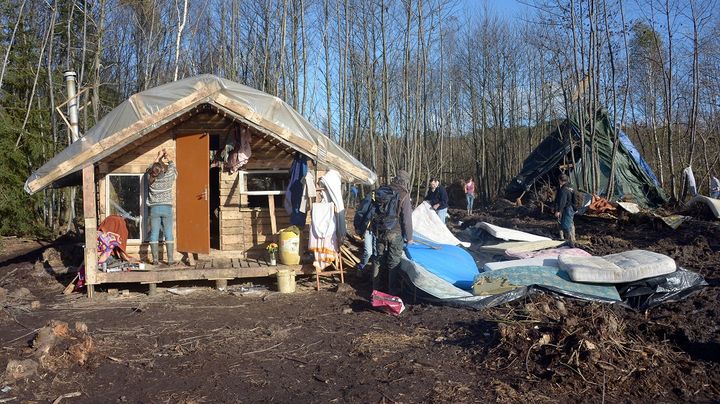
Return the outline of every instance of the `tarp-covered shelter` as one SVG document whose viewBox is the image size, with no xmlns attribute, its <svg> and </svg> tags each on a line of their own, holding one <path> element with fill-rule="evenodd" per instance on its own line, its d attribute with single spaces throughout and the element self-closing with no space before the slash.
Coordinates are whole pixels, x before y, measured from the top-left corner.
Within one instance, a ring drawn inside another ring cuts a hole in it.
<svg viewBox="0 0 720 404">
<path fill-rule="evenodd" d="M 581 150 L 581 129 L 575 121 L 566 119 L 540 143 L 526 159 L 519 174 L 511 180 L 506 189 L 506 198 L 514 200 L 533 188 L 541 179 L 554 184 L 563 167 L 570 167 L 570 180 L 577 189 L 584 191 L 592 191 L 592 174 L 588 176 L 591 184 L 586 184 L 582 174 L 582 165 L 590 161 L 593 144 L 599 165 L 599 191 L 604 192 L 607 188 L 612 164 L 613 146 L 615 134 L 606 110 L 598 110 L 595 119 L 595 131 L 591 133 L 591 122 L 588 122 L 584 130 L 585 136 L 585 150 Z M 660 187 L 654 174 L 627 136 L 618 131 L 618 147 L 615 155 L 614 194 L 606 197 L 613 200 L 628 197 L 644 207 L 660 206 L 668 201 L 668 197 Z"/>
<path fill-rule="evenodd" d="M 212 254 L 225 264 L 221 271 L 196 273 L 184 272 L 180 277 L 168 275 L 149 277 L 141 273 L 101 273 L 88 270 L 87 285 L 109 282 L 129 282 L 158 283 L 164 280 L 200 279 L 222 279 L 274 273 L 276 268 L 253 269 L 241 268 L 246 263 L 235 260 L 265 257 L 265 246 L 272 241 L 277 230 L 290 225 L 290 216 L 283 207 L 283 198 L 290 182 L 291 167 L 296 159 L 307 161 L 307 169 L 317 179 L 330 170 L 336 170 L 344 181 L 375 184 L 377 175 L 309 122 L 283 100 L 255 89 L 211 75 L 202 75 L 166 84 L 135 94 L 107 114 L 79 140 L 70 145 L 33 173 L 25 183 L 26 192 L 33 194 L 49 186 L 65 183 L 70 175 L 82 172 L 86 244 L 94 247 L 96 225 L 108 215 L 119 215 L 126 218 L 129 231 L 127 253 L 145 258 L 147 253 L 148 209 L 145 203 L 145 171 L 162 149 L 170 150 L 176 158 L 178 176 L 174 189 L 175 214 L 173 227 L 178 252 Z M 249 135 L 250 158 L 238 169 L 228 171 L 212 164 L 213 158 L 239 145 L 237 134 Z M 86 251 L 86 266 L 95 252 L 89 247 Z"/>
</svg>

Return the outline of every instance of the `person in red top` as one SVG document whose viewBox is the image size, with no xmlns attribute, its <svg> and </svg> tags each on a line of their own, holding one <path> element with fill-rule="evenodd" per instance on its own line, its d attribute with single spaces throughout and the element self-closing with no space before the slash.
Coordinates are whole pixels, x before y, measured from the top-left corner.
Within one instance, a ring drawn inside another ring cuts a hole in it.
<svg viewBox="0 0 720 404">
<path fill-rule="evenodd" d="M 467 213 L 472 214 L 473 207 L 475 196 L 475 184 L 472 177 L 470 177 L 465 184 L 464 189 L 466 197 L 467 203 Z"/>
</svg>

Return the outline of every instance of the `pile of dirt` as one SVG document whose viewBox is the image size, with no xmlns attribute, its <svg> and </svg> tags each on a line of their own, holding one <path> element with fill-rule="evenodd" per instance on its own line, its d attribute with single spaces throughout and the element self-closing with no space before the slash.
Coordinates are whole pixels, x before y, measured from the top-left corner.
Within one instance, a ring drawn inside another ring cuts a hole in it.
<svg viewBox="0 0 720 404">
<path fill-rule="evenodd" d="M 704 380 L 712 379 L 714 373 L 697 366 L 689 355 L 683 352 L 667 338 L 661 326 L 645 325 L 640 314 L 614 306 L 569 300 L 567 307 L 564 301 L 556 296 L 541 294 L 534 296 L 524 303 L 493 309 L 489 321 L 498 323 L 496 340 L 482 360 L 485 364 L 492 363 L 495 368 L 513 370 L 516 380 L 523 380 L 509 391 L 506 385 L 499 391 L 509 399 L 531 385 L 561 386 L 564 392 L 592 389 L 591 396 L 606 397 L 614 401 L 623 399 L 650 400 L 658 398 L 677 400 L 697 399 L 699 392 L 705 392 L 700 396 L 711 397 L 720 393 L 716 386 L 708 386 Z M 587 391 L 571 399 L 583 400 Z"/>
<path fill-rule="evenodd" d="M 46 372 L 57 373 L 75 366 L 83 366 L 87 364 L 95 350 L 95 344 L 89 334 L 87 325 L 82 322 L 76 322 L 73 329 L 64 321 L 51 320 L 46 326 L 39 329 L 28 347 L 18 353 L 27 358 L 29 356 L 33 359 L 9 359 L 3 378 L 5 382 L 10 383 L 35 376 L 40 369 Z"/>
</svg>

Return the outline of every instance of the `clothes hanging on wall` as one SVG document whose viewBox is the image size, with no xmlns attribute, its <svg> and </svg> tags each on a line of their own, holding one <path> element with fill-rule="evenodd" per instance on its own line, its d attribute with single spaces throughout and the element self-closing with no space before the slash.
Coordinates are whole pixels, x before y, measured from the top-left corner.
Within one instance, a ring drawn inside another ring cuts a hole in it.
<svg viewBox="0 0 720 404">
<path fill-rule="evenodd" d="M 326 201 L 332 202 L 337 206 L 336 219 L 338 239 L 343 240 L 347 232 L 345 216 L 345 211 L 341 186 L 341 177 L 338 171 L 334 170 L 329 170 L 324 176 L 320 178 L 320 182 L 324 188 L 323 193 L 323 199 Z"/>
<path fill-rule="evenodd" d="M 315 173 L 312 171 L 308 171 L 302 181 L 303 183 L 303 195 L 301 200 L 300 209 L 299 207 L 300 212 L 306 213 L 308 209 L 309 205 L 310 199 L 311 198 L 316 196 Z"/>
<path fill-rule="evenodd" d="M 338 253 L 338 241 L 336 229 L 335 212 L 335 204 L 326 202 L 318 202 L 312 204 L 309 244 L 309 250 L 313 252 L 314 256 L 313 266 L 318 270 L 322 270 L 331 264 L 337 259 Z"/>
<path fill-rule="evenodd" d="M 299 227 L 304 227 L 306 222 L 306 210 L 301 210 L 305 197 L 305 184 L 303 181 L 308 172 L 307 157 L 300 153 L 296 153 L 290 169 L 290 178 L 288 186 L 285 193 L 284 206 L 290 217 L 290 223 Z"/>
</svg>

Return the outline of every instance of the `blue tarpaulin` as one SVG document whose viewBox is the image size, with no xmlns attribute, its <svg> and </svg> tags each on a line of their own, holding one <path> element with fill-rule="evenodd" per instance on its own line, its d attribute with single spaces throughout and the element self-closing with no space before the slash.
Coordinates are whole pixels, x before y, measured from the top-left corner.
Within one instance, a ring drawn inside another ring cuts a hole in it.
<svg viewBox="0 0 720 404">
<path fill-rule="evenodd" d="M 450 245 L 433 243 L 420 239 L 420 243 L 411 244 L 406 247 L 406 253 L 411 260 L 419 264 L 424 268 L 444 280 L 459 288 L 467 290 L 471 289 L 473 282 L 475 276 L 479 273 L 477 265 L 470 253 L 461 247 Z M 434 246 L 430 248 L 427 244 Z"/>
<path fill-rule="evenodd" d="M 648 164 L 643 158 L 637 149 L 629 138 L 625 133 L 618 129 L 619 138 L 620 142 L 626 149 L 630 155 L 635 161 L 651 179 L 652 179 L 656 186 L 660 186 L 659 182 L 653 171 Z"/>
</svg>

